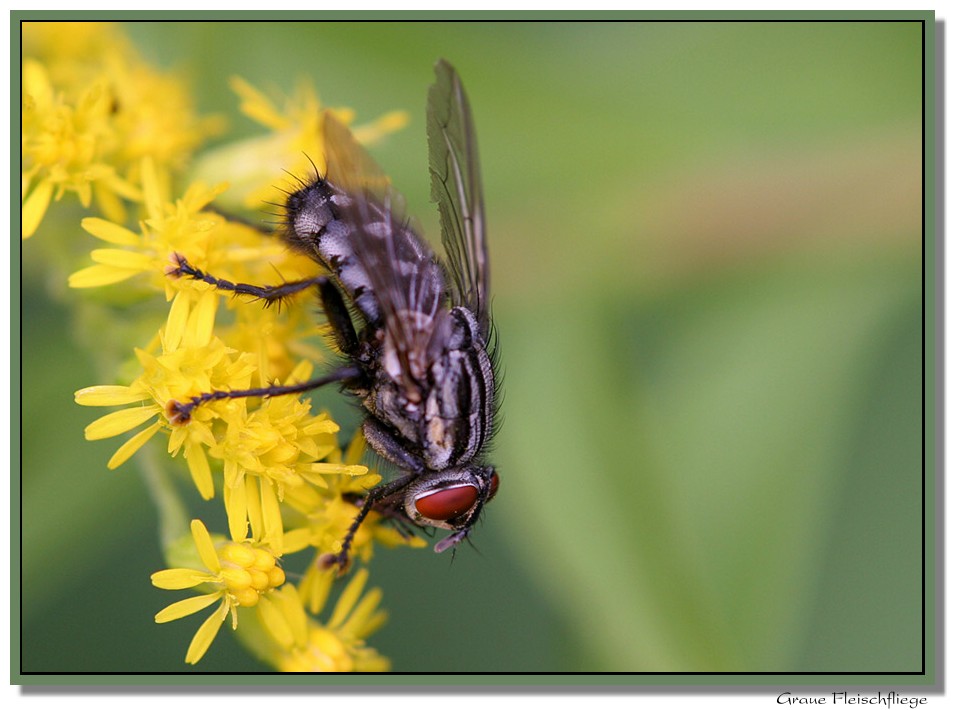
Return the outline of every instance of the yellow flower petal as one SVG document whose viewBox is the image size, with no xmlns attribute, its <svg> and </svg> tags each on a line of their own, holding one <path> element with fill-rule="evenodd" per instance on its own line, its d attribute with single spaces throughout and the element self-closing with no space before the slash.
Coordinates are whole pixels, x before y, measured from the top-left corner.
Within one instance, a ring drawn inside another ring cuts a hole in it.
<svg viewBox="0 0 960 710">
<path fill-rule="evenodd" d="M 203 499 L 208 500 L 212 499 L 214 495 L 214 487 L 209 462 L 202 446 L 188 441 L 185 448 L 186 457 L 191 475 L 194 482 Z"/>
<path fill-rule="evenodd" d="M 94 184 L 94 201 L 98 212 L 102 214 L 111 221 L 119 224 L 126 221 L 126 210 L 122 201 L 115 190 L 111 186 L 108 181 L 99 181 Z"/>
<path fill-rule="evenodd" d="M 285 531 L 284 535 L 282 553 L 285 554 L 291 554 L 303 550 L 310 544 L 312 537 L 311 532 L 309 528 L 297 528 L 297 529 Z"/>
<path fill-rule="evenodd" d="M 358 650 L 358 655 L 355 659 L 354 671 L 362 673 L 385 673 L 391 671 L 391 665 L 390 660 L 370 648 L 363 648 Z"/>
<path fill-rule="evenodd" d="M 427 547 L 427 542 L 421 538 L 406 536 L 397 529 L 393 527 L 381 526 L 376 526 L 373 534 L 375 539 L 382 545 L 389 548 L 393 548 L 401 546 L 416 548 Z"/>
<path fill-rule="evenodd" d="M 188 616 L 209 606 L 223 597 L 223 592 L 218 591 L 213 593 L 193 597 L 173 603 L 155 615 L 155 623 L 165 623 Z"/>
<path fill-rule="evenodd" d="M 105 265 L 95 265 L 75 272 L 68 277 L 68 285 L 72 288 L 90 288 L 113 284 L 126 280 L 142 272 L 138 270 L 122 269 Z"/>
<path fill-rule="evenodd" d="M 22 65 L 22 89 L 24 93 L 33 97 L 37 102 L 45 104 L 52 102 L 53 90 L 46 67 L 40 62 L 34 59 L 24 58 Z"/>
<path fill-rule="evenodd" d="M 91 252 L 91 259 L 98 263 L 120 269 L 142 271 L 149 271 L 154 269 L 155 265 L 153 258 L 141 253 L 119 249 L 96 249 Z"/>
<path fill-rule="evenodd" d="M 344 455 L 343 461 L 356 463 L 360 461 L 366 448 L 366 441 L 359 431 L 358 431 L 351 441 Z"/>
<path fill-rule="evenodd" d="M 320 475 L 315 474 L 306 469 L 306 466 L 298 466 L 297 471 L 301 476 L 302 478 L 318 488 L 329 488 L 330 483 Z"/>
<path fill-rule="evenodd" d="M 187 428 L 188 427 L 175 427 L 171 433 L 169 439 L 167 451 L 172 456 L 176 455 L 187 439 L 190 433 Z M 195 426 L 199 423 L 195 421 L 191 423 Z"/>
<path fill-rule="evenodd" d="M 267 477 L 260 477 L 260 495 L 264 529 L 262 538 L 274 552 L 282 551 L 283 539 L 283 524 L 276 490 Z"/>
<path fill-rule="evenodd" d="M 202 294 L 198 302 L 191 312 L 185 330 L 183 341 L 184 347 L 201 347 L 207 345 L 212 337 L 215 318 L 219 301 L 219 297 L 216 291 L 212 290 Z"/>
<path fill-rule="evenodd" d="M 369 575 L 368 571 L 364 568 L 357 572 L 343 591 L 340 596 L 328 623 L 329 628 L 335 628 L 344 623 L 352 609 L 358 600 Z"/>
<path fill-rule="evenodd" d="M 283 384 L 290 385 L 306 381 L 310 378 L 313 370 L 313 364 L 306 360 L 304 360 L 299 362 L 295 368 L 291 372 Z"/>
<path fill-rule="evenodd" d="M 271 596 L 261 595 L 256 608 L 257 617 L 261 625 L 278 644 L 285 649 L 289 649 L 294 644 L 294 634 L 287 620 L 281 611 L 271 600 Z"/>
<path fill-rule="evenodd" d="M 244 474 L 244 470 L 240 466 L 236 459 L 232 458 L 228 458 L 224 460 L 224 483 L 225 487 L 234 488 L 240 486 L 242 482 L 241 478 Z"/>
<path fill-rule="evenodd" d="M 329 433 L 334 433 L 338 432 L 340 428 L 333 420 L 325 418 L 318 418 L 318 419 L 306 425 L 303 429 L 304 434 L 311 437 L 318 434 Z"/>
<path fill-rule="evenodd" d="M 321 462 L 309 464 L 304 467 L 307 471 L 317 474 L 337 474 L 353 476 L 358 476 L 365 475 L 369 469 L 365 466 Z"/>
<path fill-rule="evenodd" d="M 215 573 L 219 573 L 221 566 L 212 539 L 202 521 L 195 519 L 191 521 L 191 530 L 195 545 L 203 563 L 208 569 Z"/>
<path fill-rule="evenodd" d="M 153 585 L 159 588 L 169 590 L 177 590 L 190 588 L 203 583 L 216 581 L 217 577 L 208 573 L 202 572 L 197 570 L 182 568 L 174 568 L 159 571 L 151 575 L 151 581 Z"/>
<path fill-rule="evenodd" d="M 188 649 L 185 660 L 188 664 L 196 664 L 208 650 L 226 617 L 226 613 L 229 608 L 225 599 L 221 607 L 210 616 L 201 626 L 195 635 Z"/>
<path fill-rule="evenodd" d="M 144 202 L 150 220 L 160 220 L 163 216 L 163 205 L 165 201 L 155 163 L 150 157 L 146 156 L 141 161 L 141 174 L 143 189 Z"/>
<path fill-rule="evenodd" d="M 141 192 L 138 187 L 131 183 L 116 175 L 115 171 L 111 171 L 101 179 L 100 186 L 108 189 L 119 197 L 123 197 L 131 201 L 141 202 L 143 198 Z M 123 217 L 115 219 L 108 214 L 104 213 L 110 219 L 121 224 L 126 220 Z"/>
<path fill-rule="evenodd" d="M 304 647 L 307 643 L 308 639 L 309 621 L 299 596 L 298 590 L 294 584 L 286 584 L 270 596 L 287 621 L 294 637 L 294 644 L 299 647 Z"/>
<path fill-rule="evenodd" d="M 377 629 L 385 620 L 385 614 L 381 620 L 381 615 L 376 614 L 377 608 L 382 598 L 382 590 L 375 588 L 369 591 L 360 601 L 339 630 L 343 635 L 358 638 L 363 638 Z"/>
<path fill-rule="evenodd" d="M 137 246 L 139 243 L 139 236 L 126 228 L 103 219 L 94 217 L 84 218 L 81 222 L 81 227 L 90 234 L 100 239 L 109 243 L 126 246 Z"/>
<path fill-rule="evenodd" d="M 379 609 L 367 618 L 366 623 L 356 629 L 355 637 L 365 639 L 375 633 L 385 625 L 389 619 L 389 615 L 384 609 Z"/>
<path fill-rule="evenodd" d="M 159 431 L 162 425 L 159 421 L 132 437 L 119 448 L 110 459 L 107 464 L 108 470 L 114 470 L 124 463 L 152 437 Z"/>
<path fill-rule="evenodd" d="M 83 388 L 75 393 L 75 403 L 84 406 L 113 406 L 145 401 L 151 399 L 149 395 L 126 386 L 116 385 L 100 385 Z"/>
<path fill-rule="evenodd" d="M 284 130 L 289 124 L 289 119 L 282 115 L 268 98 L 239 76 L 234 76 L 229 79 L 230 88 L 241 98 L 240 110 L 247 116 L 263 125 L 278 131 Z"/>
<path fill-rule="evenodd" d="M 22 240 L 33 235 L 40 224 L 49 205 L 53 192 L 53 183 L 46 179 L 37 185 L 23 203 L 21 217 Z"/>
<path fill-rule="evenodd" d="M 229 183 L 225 182 L 220 183 L 211 188 L 206 187 L 202 182 L 195 182 L 189 186 L 181 201 L 188 212 L 199 212 L 218 197 L 229 189 Z M 218 222 L 208 222 L 212 226 Z"/>
<path fill-rule="evenodd" d="M 261 540 L 264 539 L 264 535 L 262 511 L 260 503 L 260 496 L 259 487 L 256 476 L 244 476 L 244 485 L 246 489 L 246 493 L 247 513 L 253 538 Z"/>
<path fill-rule="evenodd" d="M 247 504 L 246 487 L 242 485 L 232 486 L 225 483 L 223 491 L 225 507 L 228 517 L 228 526 L 230 531 L 231 539 L 238 542 L 247 538 Z"/>
<path fill-rule="evenodd" d="M 115 436 L 135 428 L 160 412 L 159 407 L 153 405 L 140 408 L 130 408 L 108 414 L 94 421 L 85 428 L 85 439 L 90 440 L 98 440 Z"/>
<path fill-rule="evenodd" d="M 300 587 L 300 596 L 308 610 L 314 614 L 319 614 L 326 603 L 334 580 L 338 574 L 334 568 L 326 569 L 321 569 L 318 564 L 312 564 L 305 574 Z"/>
<path fill-rule="evenodd" d="M 190 297 L 186 291 L 178 291 L 172 302 L 163 334 L 163 352 L 172 352 L 177 349 L 182 341 L 183 335 L 190 312 Z"/>
<path fill-rule="evenodd" d="M 323 627 L 315 626 L 312 630 L 309 641 L 311 654 L 310 659 L 315 666 L 314 670 L 322 672 L 350 672 L 354 670 L 353 661 L 348 649 L 338 635 Z"/>
<path fill-rule="evenodd" d="M 385 134 L 403 129 L 409 122 L 409 115 L 406 111 L 396 110 L 387 113 L 370 123 L 351 128 L 352 133 L 357 141 L 364 145 L 372 145 L 379 141 Z"/>
<path fill-rule="evenodd" d="M 85 208 L 89 208 L 92 196 L 92 186 L 87 182 L 74 185 L 77 196 L 81 204 Z"/>
</svg>

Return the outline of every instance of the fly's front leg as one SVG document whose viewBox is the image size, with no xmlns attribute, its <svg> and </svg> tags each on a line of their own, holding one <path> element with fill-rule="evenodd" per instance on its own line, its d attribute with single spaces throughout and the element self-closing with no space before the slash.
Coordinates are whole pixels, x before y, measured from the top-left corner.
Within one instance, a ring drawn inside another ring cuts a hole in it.
<svg viewBox="0 0 960 710">
<path fill-rule="evenodd" d="M 185 276 L 214 286 L 219 290 L 250 296 L 264 301 L 268 306 L 314 285 L 330 281 L 326 276 L 319 276 L 314 278 L 282 283 L 274 286 L 258 286 L 249 284 L 237 283 L 215 277 L 190 264 L 184 256 L 175 253 L 172 258 L 175 264 L 167 271 L 167 275 L 175 278 Z"/>
<path fill-rule="evenodd" d="M 316 286 L 323 309 L 332 328 L 339 350 L 349 357 L 354 359 L 359 353 L 359 341 L 348 309 L 339 290 L 329 277 L 322 276 L 270 286 L 259 286 L 248 284 L 239 284 L 215 277 L 191 265 L 181 254 L 174 254 L 173 258 L 176 263 L 167 273 L 173 277 L 186 276 L 212 285 L 221 290 L 250 296 L 263 300 L 269 305 L 312 286 Z"/>
<path fill-rule="evenodd" d="M 367 417 L 362 426 L 364 436 L 371 448 L 387 460 L 408 472 L 393 480 L 369 490 L 359 513 L 344 536 L 339 554 L 327 554 L 320 558 L 320 565 L 326 569 L 337 566 L 342 574 L 349 562 L 349 552 L 354 538 L 363 521 L 372 510 L 377 510 L 377 504 L 404 489 L 423 472 L 423 463 L 410 453 L 406 449 L 391 430 L 372 417 Z M 405 519 L 405 516 L 397 516 L 398 519 Z"/>
<path fill-rule="evenodd" d="M 320 558 L 319 563 L 322 568 L 327 569 L 337 566 L 341 573 L 346 570 L 349 560 L 349 552 L 354 538 L 363 521 L 375 506 L 377 502 L 401 490 L 407 486 L 417 477 L 418 473 L 408 473 L 370 490 L 367 495 L 359 514 L 355 518 L 344 537 L 339 554 L 326 554 Z"/>
</svg>

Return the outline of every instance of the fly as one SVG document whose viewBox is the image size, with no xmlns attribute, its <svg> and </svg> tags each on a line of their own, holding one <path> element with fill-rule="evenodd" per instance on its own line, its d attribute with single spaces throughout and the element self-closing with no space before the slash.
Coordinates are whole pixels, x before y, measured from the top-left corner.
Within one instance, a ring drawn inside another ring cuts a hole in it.
<svg viewBox="0 0 960 710">
<path fill-rule="evenodd" d="M 357 398 L 366 414 L 361 431 L 372 449 L 399 469 L 398 476 L 368 491 L 359 512 L 343 538 L 339 554 L 326 556 L 325 563 L 345 568 L 356 531 L 372 509 L 415 525 L 454 531 L 433 548 L 440 553 L 464 540 L 497 490 L 500 476 L 485 460 L 493 435 L 498 392 L 494 331 L 490 313 L 489 266 L 477 145 L 470 106 L 459 77 L 452 65 L 441 59 L 435 66 L 436 79 L 427 96 L 428 156 L 432 199 L 438 202 L 445 258 L 443 262 L 403 216 L 400 197 L 343 124 L 328 112 L 324 121 L 328 172 L 287 196 L 282 236 L 288 245 L 320 263 L 325 275 L 272 286 L 236 284 L 208 275 L 177 255 L 171 274 L 201 280 L 221 289 L 273 302 L 304 289 L 316 287 L 336 343 L 347 362 L 325 375 L 301 384 L 205 393 L 169 406 L 173 420 L 188 421 L 193 410 L 207 401 L 250 396 L 275 396 L 303 392 L 336 382 Z"/>
</svg>

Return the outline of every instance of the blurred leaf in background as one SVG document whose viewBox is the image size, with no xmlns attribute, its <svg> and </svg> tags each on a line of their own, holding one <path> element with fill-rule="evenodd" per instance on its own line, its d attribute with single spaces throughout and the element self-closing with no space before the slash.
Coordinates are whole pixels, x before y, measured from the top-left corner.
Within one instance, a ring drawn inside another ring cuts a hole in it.
<svg viewBox="0 0 960 710">
<path fill-rule="evenodd" d="M 392 617 L 376 643 L 398 671 L 763 671 L 910 672 L 921 666 L 921 270 L 922 28 L 920 22 L 415 23 L 131 23 L 124 27 L 148 60 L 190 74 L 200 112 L 229 115 L 233 138 L 255 130 L 236 110 L 229 76 L 289 92 L 300 76 L 310 77 L 327 104 L 353 106 L 362 122 L 395 107 L 409 111 L 412 125 L 373 149 L 432 238 L 438 237 L 436 210 L 429 202 L 423 105 L 436 57 L 450 59 L 465 81 L 478 125 L 493 267 L 494 314 L 500 331 L 505 398 L 495 458 L 503 485 L 480 530 L 453 561 L 421 551 L 380 551 L 371 567 Z M 37 672 L 178 670 L 188 630 L 153 627 L 152 614 L 166 603 L 147 580 L 162 564 L 150 509 L 134 472 L 105 470 L 112 447 L 82 441 L 89 414 L 72 405 L 72 392 L 94 380 L 58 302 L 63 292 L 29 242 L 23 244 L 23 382 L 23 513 L 23 670 Z M 252 671 L 260 666 L 225 641 L 197 670 Z M 41 229 L 79 229 L 76 213 Z M 323 404 L 350 415 L 334 393 Z"/>
</svg>

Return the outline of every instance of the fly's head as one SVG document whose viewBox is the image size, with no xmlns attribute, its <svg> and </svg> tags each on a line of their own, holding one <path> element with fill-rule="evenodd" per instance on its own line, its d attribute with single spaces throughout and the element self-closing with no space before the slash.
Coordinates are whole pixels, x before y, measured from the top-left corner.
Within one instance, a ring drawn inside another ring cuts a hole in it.
<svg viewBox="0 0 960 710">
<path fill-rule="evenodd" d="M 312 183 L 302 182 L 300 188 L 288 195 L 284 208 L 285 222 L 284 237 L 289 244 L 312 256 L 316 253 L 318 237 L 337 219 L 336 212 L 339 203 L 345 199 L 325 179 L 318 176 Z"/>
<path fill-rule="evenodd" d="M 452 535 L 439 542 L 434 548 L 436 552 L 443 552 L 466 538 L 471 528 L 479 519 L 483 506 L 496 495 L 500 478 L 492 466 L 476 466 L 470 465 L 422 475 L 409 485 L 404 494 L 404 508 L 407 515 L 417 525 L 428 526 L 455 531 Z"/>
</svg>

